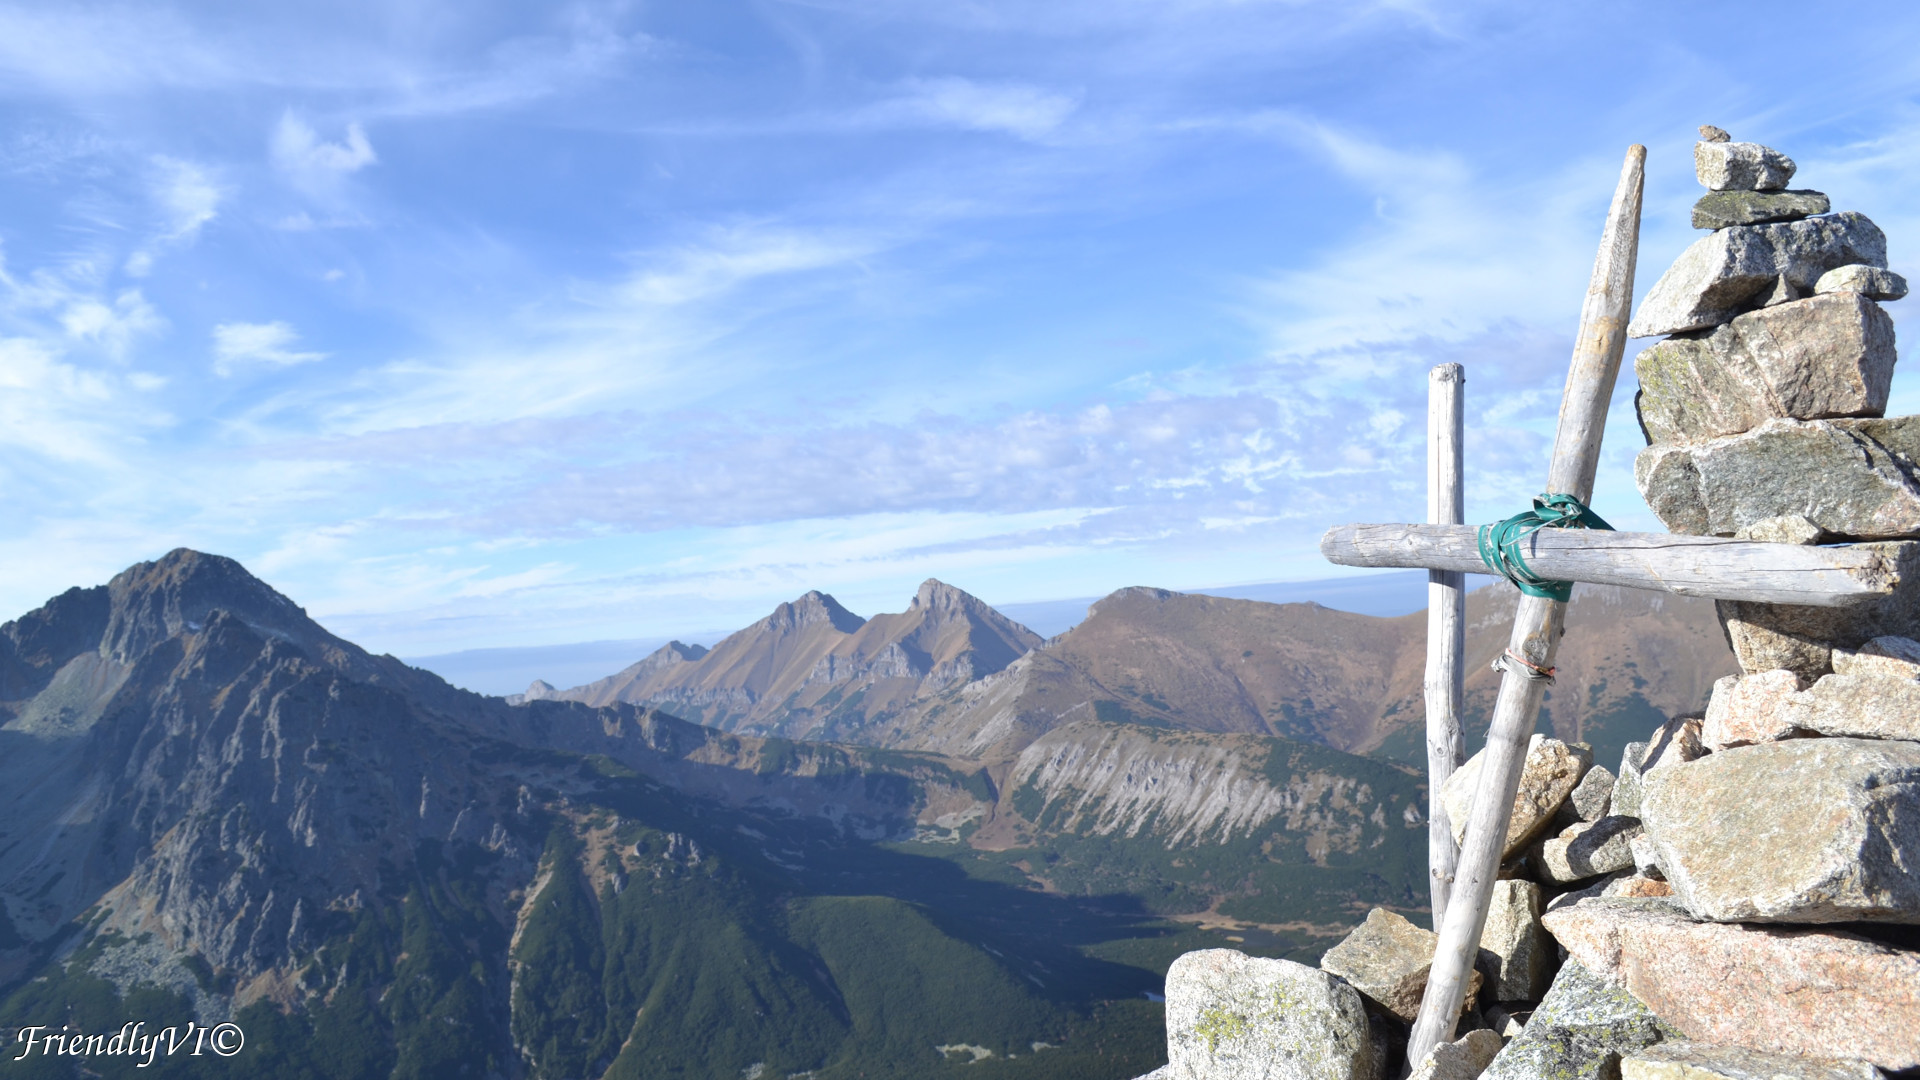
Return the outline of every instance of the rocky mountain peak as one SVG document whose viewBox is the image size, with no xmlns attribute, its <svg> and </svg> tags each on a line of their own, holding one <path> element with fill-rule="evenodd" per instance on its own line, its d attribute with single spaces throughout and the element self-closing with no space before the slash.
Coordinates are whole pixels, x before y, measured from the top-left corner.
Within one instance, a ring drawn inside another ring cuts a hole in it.
<svg viewBox="0 0 1920 1080">
<path fill-rule="evenodd" d="M 931 577 L 921 584 L 911 604 L 912 608 L 933 611 L 951 611 L 984 608 L 985 604 L 965 591 Z"/>
<path fill-rule="evenodd" d="M 200 630 L 214 610 L 227 611 L 264 636 L 300 641 L 332 638 L 296 605 L 229 558 L 180 548 L 155 561 L 136 564 L 113 578 L 106 587 L 109 600 L 106 624 L 96 642 L 113 659 L 128 660 L 177 633 Z"/>
<path fill-rule="evenodd" d="M 782 603 L 760 624 L 767 630 L 795 630 L 826 623 L 842 633 L 854 633 L 867 621 L 846 609 L 830 595 L 816 590 L 812 590 L 793 601 Z"/>
</svg>

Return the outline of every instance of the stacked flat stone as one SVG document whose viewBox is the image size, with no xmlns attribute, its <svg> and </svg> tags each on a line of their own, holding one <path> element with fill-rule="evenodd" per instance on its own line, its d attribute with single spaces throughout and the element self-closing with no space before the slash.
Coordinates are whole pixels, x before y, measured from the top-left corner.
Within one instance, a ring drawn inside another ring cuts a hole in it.
<svg viewBox="0 0 1920 1080">
<path fill-rule="evenodd" d="M 1797 169 L 1791 159 L 1760 144 L 1733 142 L 1718 128 L 1705 128 L 1695 151 L 1696 176 L 1709 190 L 1694 207 L 1694 224 L 1714 231 L 1689 247 L 1651 289 L 1628 329 L 1632 336 L 1670 335 L 1636 357 L 1637 411 L 1648 444 L 1635 461 L 1635 480 L 1652 510 L 1673 532 L 1807 543 L 1920 538 L 1920 417 L 1884 417 L 1897 352 L 1892 320 L 1879 304 L 1906 296 L 1907 282 L 1887 268 L 1885 237 L 1863 214 L 1827 212 L 1830 201 L 1821 192 L 1784 189 Z M 1824 609 L 1722 601 L 1720 615 L 1744 672 L 1791 669 L 1810 682 L 1829 672 L 1832 647 L 1853 648 L 1886 634 L 1920 637 L 1920 577 L 1887 600 L 1851 609 Z"/>
</svg>

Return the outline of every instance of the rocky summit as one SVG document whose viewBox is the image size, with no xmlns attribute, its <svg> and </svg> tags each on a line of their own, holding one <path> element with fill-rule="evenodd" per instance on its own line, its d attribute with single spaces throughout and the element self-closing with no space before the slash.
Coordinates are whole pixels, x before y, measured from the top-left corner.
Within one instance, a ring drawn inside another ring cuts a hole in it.
<svg viewBox="0 0 1920 1080">
<path fill-rule="evenodd" d="M 1448 1042 L 1423 1063 L 1402 1060 L 1422 940 L 1381 912 L 1327 953 L 1321 967 L 1359 993 L 1397 1074 L 1523 1080 L 1570 1077 L 1616 1080 L 1820 1080 L 1920 1074 L 1920 715 L 1920 416 L 1885 417 L 1896 356 L 1893 319 L 1880 305 L 1906 296 L 1907 283 L 1886 267 L 1886 237 L 1860 213 L 1831 213 L 1824 193 L 1786 189 L 1797 168 L 1788 156 L 1706 125 L 1695 151 L 1696 178 L 1709 192 L 1694 206 L 1694 224 L 1714 231 L 1688 247 L 1650 289 L 1628 331 L 1638 337 L 1669 335 L 1639 353 L 1636 407 L 1646 441 L 1634 477 L 1651 510 L 1674 532 L 1789 544 L 1873 543 L 1894 570 L 1891 593 L 1850 606 L 1819 608 L 1723 601 L 1715 609 L 1741 670 L 1717 680 L 1702 711 L 1674 710 L 1624 743 L 1616 772 L 1589 746 L 1535 735 L 1522 771 L 1491 913 L 1480 940 L 1480 986 Z M 1440 793 L 1458 832 L 1476 788 L 1477 757 L 1453 774 Z M 1292 1053 L 1325 1053 L 1317 1033 L 1248 1030 L 1244 1039 L 1305 1038 Z M 1549 709 L 1578 669 L 1562 658 Z M 1239 1074 L 1189 1069 L 1195 1080 Z"/>
</svg>

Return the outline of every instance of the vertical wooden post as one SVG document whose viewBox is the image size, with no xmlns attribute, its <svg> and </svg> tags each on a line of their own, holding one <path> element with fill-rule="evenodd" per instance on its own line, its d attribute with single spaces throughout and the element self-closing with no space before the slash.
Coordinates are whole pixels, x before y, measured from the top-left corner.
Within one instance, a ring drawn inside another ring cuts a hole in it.
<svg viewBox="0 0 1920 1080">
<path fill-rule="evenodd" d="M 1529 739 L 1547 683 L 1521 664 L 1509 661 L 1504 673 L 1489 733 L 1484 762 L 1459 859 L 1456 880 L 1420 1010 L 1408 1043 L 1408 1061 L 1418 1063 L 1440 1043 L 1452 1040 L 1489 907 Z M 1590 500 L 1605 419 L 1623 353 L 1632 296 L 1646 148 L 1636 144 L 1629 148 L 1603 234 L 1583 312 L 1561 408 L 1546 490 Z M 1521 596 L 1508 651 L 1540 670 L 1551 669 L 1563 627 L 1564 604 L 1543 597 Z"/>
<path fill-rule="evenodd" d="M 1455 875 L 1458 852 L 1440 788 L 1465 759 L 1465 743 L 1460 717 L 1464 671 L 1464 574 L 1458 571 L 1430 570 L 1425 684 L 1426 741 L 1429 770 L 1429 845 L 1430 889 L 1434 928 L 1442 927 Z M 1463 461 L 1463 367 L 1455 362 L 1436 366 L 1429 372 L 1428 439 L 1428 520 L 1429 524 L 1464 524 Z"/>
</svg>

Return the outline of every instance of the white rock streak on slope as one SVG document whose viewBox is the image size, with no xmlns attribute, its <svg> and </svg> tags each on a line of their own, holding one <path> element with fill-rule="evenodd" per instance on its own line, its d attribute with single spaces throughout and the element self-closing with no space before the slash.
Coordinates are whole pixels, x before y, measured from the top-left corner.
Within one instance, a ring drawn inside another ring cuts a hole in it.
<svg viewBox="0 0 1920 1080">
<path fill-rule="evenodd" d="M 1332 846 L 1345 848 L 1358 841 L 1360 813 L 1335 815 L 1326 813 L 1369 803 L 1373 796 L 1365 783 L 1313 772 L 1298 776 L 1284 789 L 1275 788 L 1263 775 L 1264 762 L 1248 760 L 1247 748 L 1213 741 L 1162 740 L 1135 733 L 1077 724 L 1036 741 L 1018 758 L 1010 781 L 1013 790 L 1029 783 L 1041 792 L 1049 808 L 1060 799 L 1068 802 L 1066 829 L 1107 834 L 1123 830 L 1131 838 L 1152 826 L 1155 832 L 1166 831 L 1168 848 L 1207 838 L 1229 839 L 1236 833 L 1248 833 L 1285 812 L 1289 828 L 1354 832 Z"/>
</svg>

